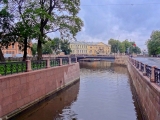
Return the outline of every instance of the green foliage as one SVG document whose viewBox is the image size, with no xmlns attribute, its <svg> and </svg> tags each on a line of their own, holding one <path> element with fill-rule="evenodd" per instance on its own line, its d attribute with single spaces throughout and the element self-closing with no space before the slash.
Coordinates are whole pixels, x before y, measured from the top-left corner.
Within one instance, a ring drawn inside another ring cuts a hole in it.
<svg viewBox="0 0 160 120">
<path fill-rule="evenodd" d="M 80 7 L 80 0 L 54 0 L 56 1 L 50 0 L 46 0 L 40 1 L 34 0 L 30 1 L 18 0 L 13 1 L 11 0 L 1 0 L 0 2 L 3 7 L 4 7 L 0 12 L 0 29 L 4 30 L 0 32 L 1 45 L 7 47 L 11 44 L 14 44 L 15 42 L 19 42 L 21 47 L 24 52 L 25 57 L 27 53 L 26 51 L 30 41 L 32 39 L 38 40 L 37 49 L 38 54 L 39 58 L 41 57 L 42 53 L 42 46 L 43 44 L 43 54 L 45 50 L 47 54 L 52 52 L 51 51 L 46 47 L 50 45 L 45 41 L 48 37 L 48 33 L 57 32 L 59 32 L 62 39 L 69 39 L 74 38 L 74 40 L 76 35 L 80 30 L 81 32 L 81 28 L 83 25 L 83 21 L 79 18 L 77 14 L 79 13 Z M 51 48 L 55 50 L 56 48 L 57 50 L 57 45 L 52 45 Z M 66 50 L 65 53 L 68 54 L 70 50 Z"/>
<path fill-rule="evenodd" d="M 32 44 L 31 51 L 32 51 L 32 55 L 35 56 L 37 53 L 37 43 L 33 43 L 35 44 Z"/>
<path fill-rule="evenodd" d="M 47 41 L 46 42 L 42 47 L 42 53 L 45 54 L 50 54 L 54 53 L 58 54 L 62 51 L 63 52 L 67 55 L 68 54 L 70 54 L 71 50 L 69 46 L 70 44 L 68 40 L 62 40 L 58 38 L 53 38 L 55 39 L 51 39 Z"/>
<path fill-rule="evenodd" d="M 153 31 L 151 35 L 149 40 L 147 42 L 147 46 L 149 54 L 150 55 L 155 55 L 160 54 L 160 31 L 156 30 L 158 31 Z"/>
<path fill-rule="evenodd" d="M 113 53 L 117 53 L 119 51 L 121 53 L 128 53 L 128 52 L 132 54 L 133 53 L 139 54 L 141 52 L 140 48 L 136 46 L 135 48 L 134 46 L 132 45 L 136 43 L 134 42 L 130 42 L 127 40 L 125 40 L 122 42 L 118 40 L 110 39 L 108 42 L 109 45 L 110 43 L 111 47 L 111 52 Z"/>
<path fill-rule="evenodd" d="M 117 53 L 120 47 L 121 47 L 120 43 L 121 45 L 120 41 L 112 39 L 111 38 L 108 42 L 109 45 L 110 43 L 111 47 L 111 52 L 113 53 Z"/>
<path fill-rule="evenodd" d="M 57 32 L 59 32 L 62 39 L 68 39 L 75 38 L 76 34 L 80 31 L 81 31 L 81 27 L 83 26 L 83 22 L 82 21 L 77 15 L 80 9 L 80 0 L 72 0 L 74 1 L 68 0 L 58 0 L 55 2 L 54 2 L 51 0 L 44 0 L 43 2 L 41 1 L 34 1 L 34 6 L 32 6 L 32 11 L 30 11 L 30 16 L 33 16 L 30 18 L 35 18 L 35 20 L 39 25 L 38 45 L 38 54 L 40 58 L 41 56 L 41 44 L 44 43 L 45 40 L 48 35 L 48 33 Z M 33 17 L 34 16 L 36 17 Z"/>
<path fill-rule="evenodd" d="M 69 46 L 70 46 L 70 44 L 68 40 L 62 40 L 61 43 L 61 49 L 63 53 L 64 51 L 65 55 L 66 55 L 70 54 L 71 50 Z"/>
<path fill-rule="evenodd" d="M 45 54 L 52 54 L 53 52 L 52 53 L 51 41 L 47 41 L 42 47 L 42 53 Z"/>
</svg>

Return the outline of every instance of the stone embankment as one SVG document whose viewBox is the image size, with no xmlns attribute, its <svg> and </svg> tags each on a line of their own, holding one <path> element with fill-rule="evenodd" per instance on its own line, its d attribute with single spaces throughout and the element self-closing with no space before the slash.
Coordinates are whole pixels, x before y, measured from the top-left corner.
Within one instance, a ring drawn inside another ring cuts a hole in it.
<svg viewBox="0 0 160 120">
<path fill-rule="evenodd" d="M 73 63 L 72 64 L 70 59 L 69 62 L 70 63 L 59 66 L 50 67 L 50 62 L 51 61 L 47 60 L 47 68 L 45 68 L 38 70 L 33 71 L 31 68 L 31 64 L 28 60 L 27 68 L 28 72 L 21 73 L 10 75 L 4 76 L 0 76 L 0 118 L 5 119 L 14 115 L 22 111 L 36 103 L 44 99 L 50 95 L 62 89 L 71 84 L 80 78 L 80 72 L 79 63 L 77 62 Z"/>
<path fill-rule="evenodd" d="M 135 89 L 137 97 L 137 99 L 139 103 L 142 113 L 145 115 L 145 119 L 150 120 L 160 120 L 160 69 L 156 68 L 153 66 L 146 65 L 140 62 L 128 57 L 125 56 L 121 57 L 123 56 L 115 58 L 118 60 L 115 60 L 116 64 L 123 64 L 127 65 L 128 70 L 131 76 L 133 85 Z"/>
</svg>

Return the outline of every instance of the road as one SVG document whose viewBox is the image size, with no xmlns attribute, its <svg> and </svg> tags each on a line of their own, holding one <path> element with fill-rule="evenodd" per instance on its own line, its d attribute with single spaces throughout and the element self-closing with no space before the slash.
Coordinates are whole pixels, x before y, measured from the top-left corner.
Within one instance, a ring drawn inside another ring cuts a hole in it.
<svg viewBox="0 0 160 120">
<path fill-rule="evenodd" d="M 133 59 L 135 59 L 145 64 L 152 66 L 158 66 L 156 67 L 160 68 L 160 58 L 156 58 L 148 57 L 144 58 L 140 57 L 133 57 Z"/>
</svg>

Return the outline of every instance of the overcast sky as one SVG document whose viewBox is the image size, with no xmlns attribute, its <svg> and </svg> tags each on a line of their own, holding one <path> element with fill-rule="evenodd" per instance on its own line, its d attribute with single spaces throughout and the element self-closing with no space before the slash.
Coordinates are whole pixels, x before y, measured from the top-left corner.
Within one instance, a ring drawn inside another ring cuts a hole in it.
<svg viewBox="0 0 160 120">
<path fill-rule="evenodd" d="M 121 41 L 127 39 L 131 41 L 135 41 L 140 48 L 145 49 L 146 49 L 146 47 L 145 43 L 150 37 L 152 31 L 155 30 L 159 30 L 160 28 L 160 0 L 81 0 L 81 10 L 79 14 L 79 15 L 84 22 L 84 27 L 80 33 L 78 33 L 77 40 L 80 41 L 87 41 L 94 42 L 101 41 L 105 43 L 108 43 L 109 38 L 118 39 Z"/>
</svg>

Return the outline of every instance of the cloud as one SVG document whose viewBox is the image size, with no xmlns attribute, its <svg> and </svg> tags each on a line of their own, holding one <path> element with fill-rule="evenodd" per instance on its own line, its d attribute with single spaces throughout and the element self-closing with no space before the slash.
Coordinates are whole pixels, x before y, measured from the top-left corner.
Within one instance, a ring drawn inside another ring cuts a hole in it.
<svg viewBox="0 0 160 120">
<path fill-rule="evenodd" d="M 107 41 L 111 38 L 122 40 L 129 39 L 127 40 L 135 41 L 140 48 L 145 49 L 146 49 L 146 45 L 145 44 L 148 39 L 149 39 L 150 35 L 153 30 L 158 30 L 160 27 L 160 18 L 158 15 L 160 11 L 160 4 L 148 4 L 151 3 L 160 3 L 159 0 L 152 0 L 151 2 L 146 0 L 120 0 L 122 1 L 116 0 L 85 0 L 81 0 L 81 10 L 79 14 L 79 15 L 82 19 L 84 22 L 84 27 L 80 33 L 79 32 L 77 38 L 78 40 L 87 41 L 96 41 L 94 42 L 101 41 L 107 43 Z"/>
</svg>

